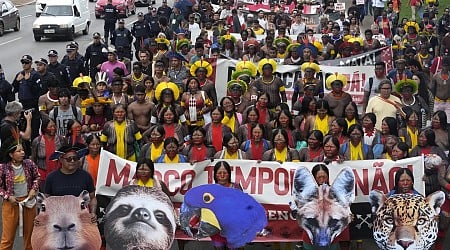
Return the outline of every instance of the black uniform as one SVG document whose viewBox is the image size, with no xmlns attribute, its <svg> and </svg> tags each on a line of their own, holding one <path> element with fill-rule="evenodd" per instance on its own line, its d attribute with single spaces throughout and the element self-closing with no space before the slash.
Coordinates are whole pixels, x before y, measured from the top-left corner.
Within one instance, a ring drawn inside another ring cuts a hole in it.
<svg viewBox="0 0 450 250">
<path fill-rule="evenodd" d="M 172 13 L 172 9 L 168 6 L 160 6 L 157 11 L 158 16 L 161 17 L 166 17 L 169 21 L 170 16 Z"/>
<path fill-rule="evenodd" d="M 159 20 L 159 16 L 153 16 L 150 14 L 146 14 L 144 20 L 147 21 L 148 24 L 150 28 L 150 32 L 149 37 L 151 38 L 155 38 L 158 34 L 160 31 Z"/>
<path fill-rule="evenodd" d="M 117 29 L 113 31 L 111 39 L 111 44 L 114 45 L 117 50 L 118 58 L 121 58 L 126 57 L 130 59 L 132 59 L 132 55 L 131 46 L 133 40 L 133 36 L 131 32 L 131 31 L 126 28 L 120 29 L 122 28 L 117 28 Z"/>
<path fill-rule="evenodd" d="M 49 63 L 47 69 L 48 72 L 52 72 L 55 76 L 59 83 L 58 87 L 59 86 L 61 88 L 69 88 L 71 85 L 68 72 L 66 65 L 56 62 L 55 64 Z"/>
<path fill-rule="evenodd" d="M 66 54 L 60 63 L 66 65 L 67 72 L 69 73 L 69 86 L 72 86 L 74 79 L 80 76 L 80 74 L 86 75 L 86 71 L 84 67 L 84 57 L 77 53 L 76 57 L 75 57 L 72 61 Z"/>
<path fill-rule="evenodd" d="M 15 100 L 15 97 L 12 91 L 12 87 L 10 83 L 5 79 L 5 77 L 4 73 L 0 73 L 0 119 L 2 119 L 6 116 L 5 109 L 7 102 L 10 102 Z"/>
<path fill-rule="evenodd" d="M 108 39 L 110 32 L 112 35 L 112 33 L 115 29 L 115 25 L 117 21 L 118 17 L 118 11 L 115 6 L 111 4 L 107 4 L 104 8 L 104 32 L 105 42 L 108 43 Z"/>
<path fill-rule="evenodd" d="M 144 47 L 145 43 L 148 43 L 148 39 L 150 34 L 150 28 L 148 23 L 144 20 L 140 21 L 136 21 L 133 25 L 131 31 L 132 34 L 135 38 L 134 46 L 136 51 L 135 53 L 136 55 L 136 59 L 139 60 L 138 54 L 141 47 Z"/>
<path fill-rule="evenodd" d="M 104 44 L 100 43 L 96 43 L 94 42 L 87 47 L 84 59 L 85 59 L 85 69 L 89 69 L 89 74 L 92 79 L 95 79 L 95 76 L 99 69 L 97 69 L 97 65 L 101 64 L 106 61 L 107 61 L 107 48 Z"/>
<path fill-rule="evenodd" d="M 42 95 L 48 92 L 48 82 L 56 78 L 55 75 L 47 70 L 47 71 L 44 75 L 40 74 L 41 81 L 40 82 L 41 86 L 41 90 L 40 95 Z"/>
</svg>

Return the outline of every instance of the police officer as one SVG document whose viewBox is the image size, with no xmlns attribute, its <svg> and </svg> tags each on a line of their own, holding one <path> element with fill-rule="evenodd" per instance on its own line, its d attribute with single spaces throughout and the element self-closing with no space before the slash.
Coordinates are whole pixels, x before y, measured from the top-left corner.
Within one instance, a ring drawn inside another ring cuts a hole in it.
<svg viewBox="0 0 450 250">
<path fill-rule="evenodd" d="M 112 4 L 112 0 L 108 0 L 108 4 L 104 7 L 104 34 L 106 46 L 108 43 L 109 34 L 113 32 L 115 29 L 115 25 L 117 21 L 118 17 L 118 11 L 114 5 Z"/>
<path fill-rule="evenodd" d="M 65 65 L 58 62 L 58 52 L 55 50 L 50 50 L 48 53 L 49 65 L 48 63 L 47 69 L 48 71 L 53 73 L 58 81 L 59 84 L 58 87 L 63 88 L 69 88 L 71 85 L 69 78 L 67 69 Z"/>
<path fill-rule="evenodd" d="M 41 91 L 40 95 L 44 94 L 48 92 L 48 83 L 54 79 L 56 78 L 54 74 L 53 73 L 48 71 L 48 61 L 44 58 L 40 58 L 39 60 L 35 61 L 36 66 L 36 70 L 37 72 L 40 76 L 41 82 L 40 80 L 41 87 Z"/>
<path fill-rule="evenodd" d="M 126 28 L 124 23 L 125 23 L 124 19 L 120 19 L 118 23 L 119 24 L 117 29 L 113 31 L 111 39 L 111 44 L 114 45 L 117 50 L 118 58 L 122 58 L 125 57 L 131 60 L 132 59 L 132 55 L 131 46 L 133 40 L 133 36 L 131 33 L 131 31 Z"/>
<path fill-rule="evenodd" d="M 142 48 L 144 48 L 146 43 L 148 43 L 148 39 L 150 35 L 150 28 L 148 23 L 144 20 L 144 16 L 142 12 L 138 12 L 138 19 L 133 25 L 131 29 L 131 33 L 135 38 L 136 39 L 134 43 L 136 60 L 139 60 L 138 53 L 141 49 Z"/>
<path fill-rule="evenodd" d="M 89 74 L 92 79 L 94 79 L 96 74 L 99 70 L 103 62 L 107 61 L 107 47 L 101 41 L 101 35 L 98 31 L 93 34 L 93 43 L 89 45 L 86 49 L 85 56 L 85 68 L 89 70 Z"/>
<path fill-rule="evenodd" d="M 61 62 L 61 64 L 65 64 L 68 72 L 69 74 L 69 86 L 72 86 L 73 80 L 78 77 L 80 76 L 80 74 L 86 75 L 86 71 L 84 67 L 84 57 L 80 54 L 78 52 L 78 44 L 75 42 L 70 42 L 66 47 L 66 53 L 67 53 L 63 58 Z"/>
<path fill-rule="evenodd" d="M 159 17 L 157 13 L 157 9 L 155 7 L 149 6 L 148 8 L 149 12 L 144 16 L 145 21 L 146 20 L 150 27 L 150 38 L 155 38 L 161 30 L 159 24 Z"/>
</svg>

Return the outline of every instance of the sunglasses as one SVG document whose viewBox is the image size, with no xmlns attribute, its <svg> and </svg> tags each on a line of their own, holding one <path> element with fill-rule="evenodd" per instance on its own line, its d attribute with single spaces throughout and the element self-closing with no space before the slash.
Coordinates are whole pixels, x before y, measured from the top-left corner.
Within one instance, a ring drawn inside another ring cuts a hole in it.
<svg viewBox="0 0 450 250">
<path fill-rule="evenodd" d="M 31 64 L 31 62 L 29 61 L 21 61 L 22 64 Z"/>
<path fill-rule="evenodd" d="M 69 157 L 63 157 L 64 160 L 68 162 L 75 162 L 79 160 L 79 157 L 77 156 L 73 156 Z"/>
</svg>

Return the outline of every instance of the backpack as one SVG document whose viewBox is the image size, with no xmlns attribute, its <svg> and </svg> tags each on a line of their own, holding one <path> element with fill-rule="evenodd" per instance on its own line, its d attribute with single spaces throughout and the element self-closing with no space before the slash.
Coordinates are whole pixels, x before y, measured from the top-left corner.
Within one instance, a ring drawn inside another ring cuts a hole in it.
<svg viewBox="0 0 450 250">
<path fill-rule="evenodd" d="M 77 107 L 73 105 L 71 105 L 72 111 L 75 118 L 76 120 L 78 116 L 78 114 Z M 56 121 L 57 115 L 58 117 L 59 107 L 55 107 L 54 110 L 53 116 L 53 120 Z"/>
</svg>

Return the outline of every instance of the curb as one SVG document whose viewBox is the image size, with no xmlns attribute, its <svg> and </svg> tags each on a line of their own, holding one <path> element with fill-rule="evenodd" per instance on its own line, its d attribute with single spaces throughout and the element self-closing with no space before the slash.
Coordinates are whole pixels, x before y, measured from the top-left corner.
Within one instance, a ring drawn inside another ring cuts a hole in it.
<svg viewBox="0 0 450 250">
<path fill-rule="evenodd" d="M 15 4 L 16 7 L 20 7 L 31 4 L 35 2 L 35 0 L 30 0 L 32 1 L 24 2 L 26 3 Z M 16 1 L 11 1 L 14 2 Z"/>
</svg>

